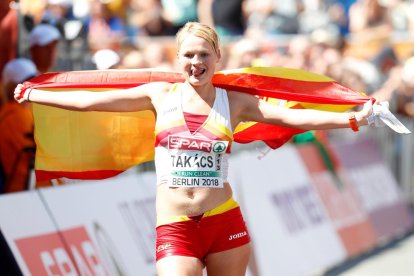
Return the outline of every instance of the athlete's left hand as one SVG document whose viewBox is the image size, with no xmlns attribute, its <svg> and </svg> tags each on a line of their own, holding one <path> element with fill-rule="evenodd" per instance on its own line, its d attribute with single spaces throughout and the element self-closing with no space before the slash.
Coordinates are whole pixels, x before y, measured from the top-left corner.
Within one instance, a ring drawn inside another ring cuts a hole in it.
<svg viewBox="0 0 414 276">
<path fill-rule="evenodd" d="M 355 116 L 360 126 L 364 125 L 368 125 L 368 117 L 372 114 L 373 110 L 373 102 L 372 100 L 368 100 L 363 106 L 361 110 L 355 113 Z M 376 102 L 375 104 L 377 104 Z"/>
</svg>

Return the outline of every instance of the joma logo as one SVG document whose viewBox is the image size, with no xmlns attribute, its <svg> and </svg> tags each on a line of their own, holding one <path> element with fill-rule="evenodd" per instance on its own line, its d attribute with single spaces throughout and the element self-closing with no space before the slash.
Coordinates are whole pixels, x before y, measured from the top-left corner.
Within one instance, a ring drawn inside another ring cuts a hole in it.
<svg viewBox="0 0 414 276">
<path fill-rule="evenodd" d="M 248 232 L 245 231 L 232 235 L 229 236 L 229 240 L 232 240 L 240 238 L 247 235 L 247 233 Z"/>
<path fill-rule="evenodd" d="M 157 253 L 167 249 L 170 247 L 171 247 L 171 243 L 164 243 L 166 244 L 159 245 L 157 248 Z"/>
</svg>

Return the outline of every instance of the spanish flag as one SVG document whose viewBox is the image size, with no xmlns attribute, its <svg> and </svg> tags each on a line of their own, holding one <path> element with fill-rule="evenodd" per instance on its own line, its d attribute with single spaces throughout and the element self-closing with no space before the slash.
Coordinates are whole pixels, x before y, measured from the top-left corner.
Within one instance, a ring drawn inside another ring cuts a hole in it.
<svg viewBox="0 0 414 276">
<path fill-rule="evenodd" d="M 137 164 L 152 160 L 154 155 L 154 135 L 155 117 L 151 111 L 129 112 L 85 112 L 69 111 L 37 104 L 33 104 L 35 127 L 36 154 L 35 171 L 38 180 L 47 180 L 63 177 L 75 179 L 102 179 L 114 176 Z M 371 99 L 367 96 L 345 87 L 328 77 L 297 69 L 258 67 L 240 69 L 220 71 L 213 76 L 213 84 L 234 93 L 240 92 L 252 94 L 276 105 L 281 105 L 291 108 L 306 108 L 342 112 Z M 24 83 L 25 88 L 35 88 L 54 92 L 84 90 L 100 93 L 112 90 L 128 88 L 155 81 L 182 82 L 183 78 L 180 73 L 159 71 L 152 69 L 139 69 L 135 70 L 110 70 L 78 71 L 43 74 Z M 272 148 L 280 147 L 294 135 L 303 132 L 303 130 L 254 122 L 244 122 L 237 126 L 234 134 L 235 142 L 247 143 L 261 139 Z"/>
</svg>

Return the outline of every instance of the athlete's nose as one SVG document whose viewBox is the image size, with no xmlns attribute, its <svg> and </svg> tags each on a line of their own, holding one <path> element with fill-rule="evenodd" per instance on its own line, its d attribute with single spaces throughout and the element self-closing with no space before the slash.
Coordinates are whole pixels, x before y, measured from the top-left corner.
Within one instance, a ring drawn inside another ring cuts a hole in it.
<svg viewBox="0 0 414 276">
<path fill-rule="evenodd" d="M 191 63 L 194 64 L 199 64 L 201 63 L 201 59 L 199 55 L 194 55 L 192 59 L 191 58 Z"/>
</svg>

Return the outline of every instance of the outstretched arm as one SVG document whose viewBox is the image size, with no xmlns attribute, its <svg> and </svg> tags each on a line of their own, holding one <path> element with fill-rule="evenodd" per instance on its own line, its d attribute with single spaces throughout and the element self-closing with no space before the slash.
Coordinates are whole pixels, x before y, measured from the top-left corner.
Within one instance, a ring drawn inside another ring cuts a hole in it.
<svg viewBox="0 0 414 276">
<path fill-rule="evenodd" d="M 291 109 L 270 104 L 251 95 L 242 93 L 229 93 L 231 96 L 231 104 L 232 114 L 235 125 L 242 121 L 252 121 L 277 125 L 287 126 L 307 130 L 327 129 L 340 128 L 348 128 L 350 127 L 349 123 L 350 113 L 343 113 L 331 112 L 308 109 Z M 372 112 L 372 102 L 368 101 L 363 107 L 361 111 L 355 112 L 355 117 L 359 126 L 366 125 L 368 124 L 367 118 Z"/>
<path fill-rule="evenodd" d="M 41 104 L 70 110 L 85 111 L 113 111 L 124 112 L 146 110 L 155 110 L 155 105 L 159 100 L 169 89 L 172 84 L 164 82 L 154 82 L 127 89 L 99 93 L 95 92 L 87 91 L 59 92 L 59 93 L 30 88 L 25 90 L 21 83 L 16 88 L 14 94 L 15 100 L 21 103 L 26 101 Z"/>
</svg>

